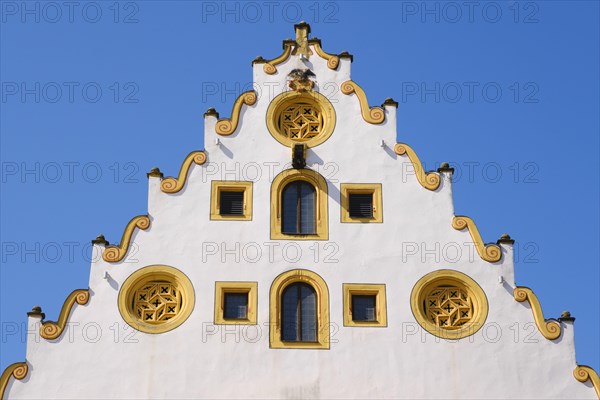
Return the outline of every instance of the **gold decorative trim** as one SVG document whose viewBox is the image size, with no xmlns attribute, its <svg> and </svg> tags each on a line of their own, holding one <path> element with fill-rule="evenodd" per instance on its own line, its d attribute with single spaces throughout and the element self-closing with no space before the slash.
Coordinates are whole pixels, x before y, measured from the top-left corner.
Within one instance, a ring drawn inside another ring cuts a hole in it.
<svg viewBox="0 0 600 400">
<path fill-rule="evenodd" d="M 315 51 L 319 57 L 323 58 L 323 59 L 327 60 L 327 68 L 334 70 L 339 66 L 340 57 L 336 55 L 327 53 L 322 49 L 320 41 L 316 39 L 309 40 L 309 44 L 314 46 Z"/>
<path fill-rule="evenodd" d="M 382 183 L 341 183 L 340 187 L 341 201 L 341 208 L 340 206 L 341 215 L 340 219 L 342 223 L 383 223 L 382 196 Z M 350 194 L 372 194 L 372 217 L 350 217 Z"/>
<path fill-rule="evenodd" d="M 315 171 L 308 169 L 289 169 L 282 172 L 275 177 L 271 186 L 271 233 L 270 238 L 273 240 L 328 240 L 328 189 L 327 182 L 322 175 Z M 283 233 L 282 228 L 283 209 L 282 202 L 282 197 L 283 189 L 289 184 L 298 180 L 304 181 L 314 186 L 316 193 L 315 221 L 316 225 L 316 233 L 301 235 Z"/>
<path fill-rule="evenodd" d="M 387 316 L 386 293 L 386 289 L 385 284 L 351 284 L 343 283 L 343 314 L 344 326 L 351 327 L 387 327 Z M 371 295 L 376 297 L 375 306 L 375 319 L 370 321 L 355 321 L 353 318 L 352 296 L 356 295 Z"/>
<path fill-rule="evenodd" d="M 317 76 L 309 69 L 295 68 L 286 76 L 290 79 L 288 83 L 288 87 L 294 91 L 303 92 L 308 92 L 313 90 L 315 82 L 310 78 Z"/>
<path fill-rule="evenodd" d="M 513 295 L 516 301 L 520 302 L 529 301 L 536 325 L 543 336 L 549 340 L 556 340 L 561 334 L 561 328 L 559 323 L 553 320 L 547 321 L 544 317 L 540 303 L 537 297 L 530 288 L 524 287 L 516 287 L 513 292 Z"/>
<path fill-rule="evenodd" d="M 214 324 L 219 325 L 257 325 L 257 304 L 258 282 L 244 282 L 218 281 L 215 284 Z M 247 314 L 245 319 L 228 319 L 224 317 L 225 309 L 225 296 L 230 293 L 238 293 L 247 294 Z"/>
<path fill-rule="evenodd" d="M 327 285 L 323 278 L 314 272 L 303 269 L 295 269 L 281 273 L 275 278 L 271 286 L 270 291 L 269 323 L 270 329 L 269 336 L 270 348 L 292 348 L 315 349 L 330 349 L 330 334 L 329 295 Z M 316 292 L 317 298 L 317 342 L 286 342 L 281 339 L 282 327 L 281 302 L 281 298 L 285 288 L 291 284 L 298 282 L 303 282 L 311 285 Z"/>
<path fill-rule="evenodd" d="M 476 281 L 463 273 L 453 270 L 440 270 L 429 273 L 418 280 L 412 290 L 410 303 L 412 312 L 416 320 L 423 329 L 435 336 L 447 339 L 461 339 L 475 334 L 484 324 L 487 318 L 489 306 L 485 293 Z M 451 286 L 465 291 L 468 295 L 472 308 L 469 320 L 460 326 L 449 329 L 442 327 L 431 321 L 423 308 L 428 295 L 433 290 L 440 287 L 446 287 Z"/>
<path fill-rule="evenodd" d="M 195 295 L 193 286 L 190 280 L 184 273 L 177 269 L 166 265 L 152 265 L 140 269 L 131 274 L 121 286 L 118 296 L 118 308 L 121 315 L 125 322 L 132 327 L 142 332 L 153 334 L 163 333 L 174 329 L 184 323 L 193 311 L 195 303 Z M 141 320 L 139 316 L 133 308 L 134 301 L 137 291 L 143 285 L 156 282 L 165 283 L 175 286 L 181 301 L 179 310 L 176 315 L 159 323 L 152 323 Z"/>
<path fill-rule="evenodd" d="M 296 45 L 293 50 L 292 55 L 301 55 L 308 59 L 313 54 L 309 47 L 309 43 L 308 36 L 311 30 L 310 25 L 309 25 L 303 21 L 298 24 L 294 25 L 296 36 Z"/>
<path fill-rule="evenodd" d="M 322 49 L 320 40 L 316 38 L 307 39 L 311 30 L 309 25 L 302 21 L 301 23 L 294 25 L 296 36 L 295 40 L 289 39 L 283 40 L 283 53 L 275 59 L 269 60 L 265 60 L 261 57 L 257 57 L 252 63 L 264 63 L 263 71 L 271 76 L 277 72 L 276 66 L 284 62 L 292 55 L 300 55 L 308 59 L 313 53 L 310 48 L 312 45 L 318 56 L 326 60 L 328 68 L 335 70 L 339 66 L 340 56 L 328 53 Z M 348 54 L 343 54 L 343 56 L 351 56 Z"/>
<path fill-rule="evenodd" d="M 343 94 L 349 95 L 355 93 L 359 101 L 362 115 L 363 119 L 367 122 L 371 124 L 380 124 L 384 122 L 385 118 L 385 111 L 380 107 L 369 107 L 366 95 L 363 89 L 357 84 L 351 80 L 347 80 L 341 84 L 341 90 Z"/>
<path fill-rule="evenodd" d="M 130 221 L 125 228 L 120 244 L 117 246 L 111 246 L 107 247 L 102 256 L 104 261 L 112 263 L 119 262 L 124 258 L 128 250 L 133 233 L 136 228 L 144 230 L 148 229 L 150 225 L 150 219 L 146 214 L 141 216 L 137 216 L 130 220 Z"/>
<path fill-rule="evenodd" d="M 588 366 L 584 365 L 578 365 L 573 372 L 574 377 L 580 382 L 585 382 L 588 380 L 590 380 L 595 390 L 599 400 L 600 400 L 600 378 L 597 372 L 592 368 Z"/>
<path fill-rule="evenodd" d="M 432 191 L 436 190 L 440 185 L 441 182 L 440 175 L 434 172 L 425 173 L 422 165 L 418 157 L 413 149 L 409 145 L 402 143 L 398 143 L 394 146 L 394 150 L 397 155 L 407 155 L 412 164 L 415 171 L 416 176 L 420 184 L 425 188 Z"/>
<path fill-rule="evenodd" d="M 4 398 L 5 391 L 11 376 L 18 380 L 24 379 L 28 375 L 29 368 L 26 362 L 18 362 L 10 365 L 5 369 L 0 377 L 0 399 Z"/>
<path fill-rule="evenodd" d="M 477 251 L 480 257 L 484 260 L 491 263 L 499 261 L 503 255 L 499 246 L 495 244 L 484 244 L 481 236 L 474 222 L 471 218 L 464 216 L 455 216 L 452 221 L 452 227 L 459 231 L 467 228 L 475 245 Z"/>
<path fill-rule="evenodd" d="M 276 74 L 277 70 L 276 66 L 282 63 L 289 58 L 291 54 L 293 45 L 295 44 L 295 41 L 284 41 L 284 51 L 281 55 L 274 59 L 267 61 L 263 66 L 263 71 L 267 74 L 271 75 Z"/>
<path fill-rule="evenodd" d="M 90 295 L 88 289 L 79 289 L 73 291 L 67 298 L 64 303 L 58 318 L 57 322 L 49 321 L 43 322 L 40 328 L 40 336 L 45 339 L 52 340 L 59 338 L 63 331 L 74 304 L 84 305 L 88 303 Z"/>
<path fill-rule="evenodd" d="M 326 97 L 317 92 L 309 92 L 287 91 L 275 97 L 271 102 L 268 107 L 266 115 L 266 122 L 268 130 L 272 137 L 284 146 L 289 147 L 299 142 L 288 137 L 283 134 L 277 121 L 280 116 L 287 107 L 299 104 L 308 104 L 319 110 L 323 119 L 323 125 L 319 134 L 307 140 L 300 142 L 305 144 L 309 147 L 314 147 L 319 145 L 326 141 L 332 134 L 335 128 L 336 122 L 336 115 L 334 107 Z"/>
<path fill-rule="evenodd" d="M 257 100 L 257 95 L 255 91 L 246 91 L 239 96 L 234 103 L 231 115 L 231 118 L 224 118 L 218 120 L 215 127 L 216 133 L 223 136 L 227 136 L 232 134 L 237 128 L 241 111 L 242 106 L 245 104 L 251 106 L 255 104 Z"/>
<path fill-rule="evenodd" d="M 278 57 L 271 60 L 265 60 L 261 57 L 256 58 L 252 63 L 264 63 L 263 71 L 271 76 L 277 72 L 276 66 L 284 62 L 292 55 L 301 55 L 308 59 L 313 53 L 310 48 L 312 45 L 318 56 L 326 60 L 328 68 L 334 70 L 339 66 L 340 56 L 347 56 L 352 57 L 347 52 L 339 56 L 325 52 L 321 46 L 321 41 L 316 38 L 307 39 L 310 33 L 310 26 L 303 22 L 295 25 L 296 40 L 289 39 L 283 40 L 283 53 Z"/>
<path fill-rule="evenodd" d="M 179 178 L 168 177 L 164 179 L 161 183 L 161 191 L 168 193 L 176 193 L 180 191 L 184 186 L 187 178 L 188 173 L 192 163 L 196 163 L 197 165 L 201 165 L 205 163 L 207 159 L 206 153 L 203 151 L 193 151 L 187 156 L 182 164 L 178 177 Z"/>
<path fill-rule="evenodd" d="M 229 220 L 248 221 L 252 220 L 253 204 L 253 182 L 249 181 L 226 181 L 216 180 L 211 182 L 211 197 L 210 220 Z M 243 215 L 221 215 L 220 210 L 220 192 L 243 192 Z"/>
</svg>

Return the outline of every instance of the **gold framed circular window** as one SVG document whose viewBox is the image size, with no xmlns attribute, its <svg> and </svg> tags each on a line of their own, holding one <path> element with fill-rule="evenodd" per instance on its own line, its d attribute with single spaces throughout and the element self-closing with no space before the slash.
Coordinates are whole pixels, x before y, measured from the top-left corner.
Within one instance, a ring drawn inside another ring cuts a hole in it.
<svg viewBox="0 0 600 400">
<path fill-rule="evenodd" d="M 295 143 L 303 143 L 311 147 L 321 144 L 331 136 L 335 127 L 336 119 L 335 111 L 332 105 L 326 97 L 317 92 L 309 91 L 288 91 L 277 96 L 269 105 L 266 116 L 267 127 L 272 136 L 279 142 L 288 147 Z"/>
<path fill-rule="evenodd" d="M 118 307 L 121 315 L 127 324 L 140 331 L 153 334 L 167 332 L 181 325 L 189 316 L 194 308 L 195 296 L 192 284 L 188 277 L 176 268 L 160 265 L 145 267 L 136 271 L 127 278 L 121 287 L 118 298 Z"/>
<path fill-rule="evenodd" d="M 452 270 L 440 270 L 428 274 L 421 278 L 415 285 L 411 294 L 411 307 L 414 316 L 423 329 L 436 336 L 449 339 L 458 339 L 470 336 L 477 332 L 485 322 L 488 314 L 488 301 L 483 289 L 472 279 L 465 274 Z"/>
</svg>

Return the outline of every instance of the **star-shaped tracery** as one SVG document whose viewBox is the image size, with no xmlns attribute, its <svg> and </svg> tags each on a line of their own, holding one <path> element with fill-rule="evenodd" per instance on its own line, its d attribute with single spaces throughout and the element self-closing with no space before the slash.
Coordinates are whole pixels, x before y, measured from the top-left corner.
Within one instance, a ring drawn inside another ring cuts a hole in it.
<svg viewBox="0 0 600 400">
<path fill-rule="evenodd" d="M 145 323 L 152 323 L 156 324 L 163 323 L 174 317 L 179 313 L 181 306 L 181 299 L 176 286 L 168 282 L 149 282 L 136 291 L 133 300 L 133 307 L 136 312 L 138 318 Z"/>
<path fill-rule="evenodd" d="M 471 320 L 473 313 L 473 304 L 468 292 L 458 287 L 448 286 L 434 288 L 426 297 L 424 303 L 425 311 L 428 319 L 439 328 L 451 330 L 458 329 Z"/>
<path fill-rule="evenodd" d="M 298 103 L 285 108 L 281 114 L 279 119 L 280 131 L 285 136 L 295 141 L 307 141 L 317 136 L 321 133 L 323 126 L 323 119 L 320 110 L 315 106 L 310 104 Z"/>
</svg>

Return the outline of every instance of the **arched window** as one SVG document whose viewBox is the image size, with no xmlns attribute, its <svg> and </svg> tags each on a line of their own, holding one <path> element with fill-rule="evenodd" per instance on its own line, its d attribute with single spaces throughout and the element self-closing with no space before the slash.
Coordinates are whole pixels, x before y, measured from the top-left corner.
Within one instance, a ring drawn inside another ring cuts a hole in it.
<svg viewBox="0 0 600 400">
<path fill-rule="evenodd" d="M 329 295 L 326 283 L 319 275 L 311 271 L 302 269 L 296 269 L 282 273 L 274 279 L 270 291 L 270 306 L 269 315 L 270 321 L 269 336 L 270 348 L 277 348 L 330 349 Z"/>
<path fill-rule="evenodd" d="M 286 240 L 328 240 L 328 193 L 327 182 L 318 172 L 307 169 L 291 169 L 282 172 L 274 178 L 271 189 L 271 239 Z"/>
<path fill-rule="evenodd" d="M 299 180 L 290 183 L 286 185 L 282 192 L 282 232 L 285 234 L 316 234 L 315 225 L 316 191 L 313 185 L 305 181 Z"/>
<path fill-rule="evenodd" d="M 316 293 L 311 285 L 304 283 L 295 283 L 287 287 L 284 291 L 281 299 L 282 317 L 282 341 L 291 342 L 317 342 L 317 322 Z"/>
</svg>

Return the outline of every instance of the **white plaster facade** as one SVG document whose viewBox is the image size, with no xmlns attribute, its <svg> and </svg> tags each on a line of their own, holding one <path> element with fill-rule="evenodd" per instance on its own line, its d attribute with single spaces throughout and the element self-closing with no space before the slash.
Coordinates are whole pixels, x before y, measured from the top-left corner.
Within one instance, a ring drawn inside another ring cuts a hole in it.
<svg viewBox="0 0 600 400">
<path fill-rule="evenodd" d="M 215 134 L 216 116 L 205 117 L 205 150 L 209 160 L 202 166 L 192 164 L 185 187 L 175 195 L 160 191 L 160 177 L 150 177 L 148 206 L 151 228 L 135 231 L 128 255 L 119 263 L 108 263 L 96 256 L 90 268 L 90 302 L 73 307 L 66 330 L 57 340 L 46 340 L 35 334 L 28 335 L 26 359 L 30 370 L 23 380 L 10 379 L 5 394 L 8 398 L 479 398 L 597 398 L 591 382 L 580 383 L 572 376 L 576 365 L 572 322 L 560 322 L 563 332 L 557 340 L 546 340 L 537 329 L 529 302 L 518 303 L 513 297 L 514 281 L 513 250 L 511 244 L 501 244 L 503 259 L 493 264 L 479 258 L 468 231 L 456 231 L 451 224 L 454 214 L 450 172 L 442 172 L 442 183 L 436 191 L 427 190 L 416 180 L 410 160 L 393 152 L 396 136 L 396 107 L 385 105 L 385 122 L 373 125 L 364 121 L 356 94 L 341 94 L 340 85 L 351 78 L 351 59 L 342 57 L 337 70 L 328 69 L 326 60 L 314 54 L 307 61 L 293 55 L 277 66 L 277 74 L 267 75 L 261 63 L 253 64 L 253 77 L 258 96 L 256 104 L 242 107 L 238 129 L 229 137 Z M 290 167 L 291 151 L 272 138 L 264 121 L 270 101 L 287 88 L 287 74 L 295 68 L 310 68 L 316 75 L 316 88 L 332 102 L 338 119 L 331 138 L 307 152 L 307 168 L 318 170 L 328 182 L 329 235 L 326 241 L 270 240 L 270 211 L 271 181 L 276 174 Z M 269 290 L 274 279 L 283 272 L 300 267 L 319 274 L 329 286 L 331 337 L 330 349 L 271 349 L 269 345 Z M 427 333 L 417 324 L 410 307 L 412 286 L 424 275 L 440 269 L 452 269 L 468 275 L 483 288 L 490 306 L 485 326 L 472 336 L 452 342 Z M 183 325 L 163 334 L 148 334 L 132 330 L 123 320 L 116 305 L 121 285 L 135 270 L 154 264 L 176 267 L 191 280 L 195 293 L 195 308 Z M 215 281 L 258 281 L 258 324 L 242 326 L 213 325 Z M 387 291 L 387 327 L 344 327 L 342 285 L 346 283 L 384 283 Z M 253 180 L 252 221 L 210 221 L 211 180 Z M 340 183 L 382 183 L 383 224 L 340 223 Z M 28 317 L 31 332 L 39 330 L 40 317 Z M 104 252 L 104 245 L 95 245 L 95 251 Z"/>
</svg>

